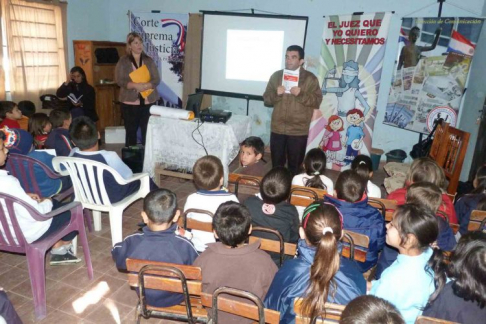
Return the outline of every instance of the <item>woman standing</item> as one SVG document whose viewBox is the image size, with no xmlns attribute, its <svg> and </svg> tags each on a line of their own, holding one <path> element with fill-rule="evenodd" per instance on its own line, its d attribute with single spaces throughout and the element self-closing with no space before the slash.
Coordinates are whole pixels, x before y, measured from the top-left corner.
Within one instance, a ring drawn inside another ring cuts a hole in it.
<svg viewBox="0 0 486 324">
<path fill-rule="evenodd" d="M 93 87 L 87 83 L 85 71 L 81 67 L 75 66 L 70 71 L 70 79 L 59 87 L 56 94 L 60 99 L 69 101 L 69 108 L 73 119 L 77 117 L 85 115 L 95 122 L 99 120 L 95 107 L 95 91 Z"/>
<path fill-rule="evenodd" d="M 115 72 L 115 78 L 117 83 L 120 87 L 119 101 L 122 102 L 122 115 L 124 119 L 126 133 L 125 146 L 137 145 L 137 132 L 139 126 L 142 132 L 142 143 L 145 144 L 147 126 L 150 115 L 150 107 L 159 97 L 156 87 L 160 82 L 160 78 L 157 67 L 153 60 L 143 52 L 143 42 L 141 37 L 137 33 L 133 32 L 128 34 L 127 39 L 126 55 L 120 58 L 117 64 Z M 129 74 L 142 66 L 146 65 L 150 74 L 150 81 L 146 83 L 136 83 L 131 80 Z M 141 92 L 151 89 L 155 90 L 151 94 L 144 99 Z"/>
</svg>

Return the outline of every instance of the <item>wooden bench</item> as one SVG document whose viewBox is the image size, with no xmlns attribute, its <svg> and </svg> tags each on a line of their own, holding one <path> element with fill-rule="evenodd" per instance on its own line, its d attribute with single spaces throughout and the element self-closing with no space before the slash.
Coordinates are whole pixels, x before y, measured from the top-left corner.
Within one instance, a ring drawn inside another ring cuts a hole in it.
<svg viewBox="0 0 486 324">
<path fill-rule="evenodd" d="M 236 195 L 239 201 L 243 201 L 247 198 L 254 195 L 259 193 L 262 177 L 251 176 L 232 173 L 228 175 L 228 190 Z"/>
<path fill-rule="evenodd" d="M 201 300 L 204 307 L 210 308 L 212 323 L 216 324 L 219 323 L 224 324 L 222 321 L 218 320 L 218 312 L 222 311 L 256 321 L 260 324 L 278 324 L 280 320 L 280 313 L 277 311 L 264 308 L 263 303 L 259 297 L 249 292 L 233 288 L 225 287 L 220 287 L 214 291 L 213 295 L 205 293 L 201 293 Z M 223 294 L 227 294 L 247 299 L 254 303 L 251 304 L 223 297 L 220 296 Z M 216 304 L 215 308 L 212 307 Z"/>
<path fill-rule="evenodd" d="M 198 267 L 161 262 L 144 260 L 133 259 L 127 258 L 128 281 L 129 285 L 139 289 L 139 307 L 137 307 L 137 321 L 139 322 L 142 316 L 146 318 L 153 316 L 171 320 L 186 321 L 190 323 L 207 323 L 207 312 L 202 306 L 200 299 L 202 291 L 202 278 L 201 269 Z M 145 289 L 153 289 L 176 293 L 182 293 L 184 296 L 184 302 L 178 305 L 167 307 L 157 307 L 146 304 Z"/>
<path fill-rule="evenodd" d="M 395 211 L 397 207 L 397 201 L 395 200 L 379 198 L 368 198 L 368 204 L 378 209 L 382 214 L 386 222 L 390 222 L 393 218 L 393 214 Z"/>
<path fill-rule="evenodd" d="M 317 318 L 310 319 L 302 314 L 302 303 L 303 299 L 299 298 L 295 298 L 294 303 L 294 310 L 296 314 L 296 319 L 295 324 L 322 323 L 334 323 L 334 324 L 338 323 L 341 318 L 341 315 L 345 307 L 346 306 L 330 303 L 325 303 L 325 312 L 320 313 Z"/>
<path fill-rule="evenodd" d="M 430 317 L 422 316 L 420 316 L 416 319 L 415 324 L 459 324 L 459 323 L 448 321 L 441 319 L 434 318 Z"/>
<path fill-rule="evenodd" d="M 470 216 L 470 220 L 468 226 L 468 231 L 484 230 L 484 228 L 486 224 L 486 211 L 478 210 L 473 210 Z"/>
</svg>

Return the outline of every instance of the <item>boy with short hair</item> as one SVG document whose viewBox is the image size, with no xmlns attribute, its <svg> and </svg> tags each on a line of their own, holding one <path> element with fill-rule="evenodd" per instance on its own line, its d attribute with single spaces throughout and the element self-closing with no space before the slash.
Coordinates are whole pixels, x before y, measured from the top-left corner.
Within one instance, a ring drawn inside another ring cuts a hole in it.
<svg viewBox="0 0 486 324">
<path fill-rule="evenodd" d="M 334 197 L 326 195 L 323 202 L 331 203 L 339 209 L 343 216 L 343 228 L 347 230 L 368 236 L 370 240 L 365 263 L 359 262 L 357 264 L 362 272 L 365 272 L 372 268 L 377 262 L 379 252 L 384 248 L 386 231 L 384 218 L 378 210 L 368 204 L 368 198 L 365 192 L 367 181 L 365 180 L 353 170 L 345 170 L 339 174 L 334 190 Z"/>
<path fill-rule="evenodd" d="M 300 221 L 298 212 L 295 206 L 286 201 L 290 194 L 291 189 L 292 175 L 290 171 L 284 167 L 276 167 L 271 170 L 263 177 L 260 188 L 260 197 L 256 196 L 252 196 L 245 200 L 244 205 L 249 208 L 252 218 L 252 225 L 274 229 L 279 231 L 283 238 L 284 242 L 291 243 L 296 243 L 299 238 L 299 233 Z M 275 240 L 275 235 L 257 231 L 254 235 L 259 237 L 271 239 Z M 276 264 L 279 264 L 280 258 L 278 253 L 271 253 L 272 258 Z"/>
<path fill-rule="evenodd" d="M 142 233 L 138 232 L 126 237 L 123 242 L 115 244 L 112 250 L 112 255 L 115 261 L 117 268 L 121 270 L 126 270 L 126 259 L 130 258 L 164 262 L 186 265 L 192 265 L 198 254 L 193 245 L 189 240 L 184 237 L 184 230 L 178 228 L 176 223 L 180 215 L 180 211 L 177 208 L 177 198 L 175 194 L 169 190 L 165 189 L 158 189 L 151 192 L 144 198 L 142 215 L 143 221 L 148 225 L 142 228 Z M 157 290 L 146 289 L 145 293 L 149 305 L 159 307 L 167 307 L 179 304 L 185 299 L 182 294 L 173 293 Z"/>
<path fill-rule="evenodd" d="M 52 130 L 49 135 L 45 142 L 45 147 L 49 149 L 55 149 L 57 156 L 69 156 L 70 152 L 74 146 L 70 135 L 69 130 L 72 120 L 71 115 L 69 111 L 65 109 L 53 109 L 49 115 L 49 119 L 52 125 Z"/>
<path fill-rule="evenodd" d="M 197 160 L 193 168 L 193 181 L 198 191 L 188 196 L 184 207 L 184 211 L 194 208 L 206 210 L 214 214 L 220 205 L 225 202 L 230 201 L 238 202 L 237 197 L 233 194 L 226 191 L 222 186 L 224 173 L 221 161 L 216 156 L 207 155 Z M 197 250 L 201 252 L 205 250 L 206 244 L 215 242 L 214 234 L 196 230 L 192 231 L 193 236 L 192 240 Z M 208 215 L 196 213 L 191 213 L 187 216 L 198 221 L 210 223 L 213 219 Z"/>
<path fill-rule="evenodd" d="M 22 117 L 19 121 L 20 128 L 26 131 L 28 131 L 29 123 L 29 119 L 35 114 L 36 108 L 33 102 L 27 100 L 23 100 L 18 103 L 18 107 L 22 113 Z"/>
<path fill-rule="evenodd" d="M 244 243 L 251 232 L 251 216 L 247 207 L 235 202 L 225 202 L 218 207 L 212 222 L 214 235 L 221 241 L 217 243 L 208 244 L 208 248 L 194 261 L 194 266 L 200 267 L 202 271 L 202 277 L 203 291 L 212 294 L 218 287 L 227 286 L 251 292 L 263 300 L 277 271 L 277 267 L 267 253 L 259 249 L 260 243 L 258 242 L 248 245 Z M 252 321 L 223 312 L 219 312 L 218 317 L 221 323 L 251 323 Z"/>
<path fill-rule="evenodd" d="M 69 156 L 87 159 L 103 163 L 113 168 L 125 179 L 131 178 L 133 174 L 132 170 L 125 164 L 115 152 L 103 150 L 99 150 L 99 135 L 96 126 L 92 120 L 84 115 L 75 119 L 71 127 L 70 136 L 76 146 L 71 152 Z M 110 173 L 106 172 L 103 175 L 103 179 L 106 190 L 111 203 L 115 203 L 136 192 L 140 187 L 140 181 L 135 181 L 121 186 Z"/>
<path fill-rule="evenodd" d="M 264 151 L 264 144 L 260 137 L 252 136 L 245 139 L 240 145 L 240 152 L 239 156 L 241 165 L 242 167 L 235 171 L 235 173 L 247 175 L 263 177 L 265 173 L 264 167 L 266 163 L 263 159 Z"/>
<path fill-rule="evenodd" d="M 0 118 L 2 121 L 0 124 L 0 128 L 6 126 L 10 128 L 20 128 L 19 120 L 23 119 L 22 118 L 22 111 L 18 108 L 17 104 L 11 101 L 0 101 Z"/>
</svg>

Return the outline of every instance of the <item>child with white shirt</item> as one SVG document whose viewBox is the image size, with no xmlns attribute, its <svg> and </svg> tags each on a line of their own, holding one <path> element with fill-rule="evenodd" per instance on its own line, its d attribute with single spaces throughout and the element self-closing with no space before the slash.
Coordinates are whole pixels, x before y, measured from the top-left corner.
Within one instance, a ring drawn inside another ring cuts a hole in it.
<svg viewBox="0 0 486 324">
<path fill-rule="evenodd" d="M 325 176 L 326 164 L 326 156 L 323 150 L 319 148 L 314 148 L 309 151 L 306 155 L 304 159 L 303 167 L 305 172 L 294 176 L 292 181 L 292 185 L 302 186 L 326 190 L 330 194 L 332 195 L 334 188 L 333 183 L 331 179 Z"/>
<path fill-rule="evenodd" d="M 429 246 L 437 240 L 439 229 L 437 219 L 433 211 L 415 204 L 406 204 L 398 207 L 391 222 L 387 224 L 386 243 L 398 249 L 400 253 L 394 263 L 383 272 L 380 279 L 372 282 L 370 294 L 385 299 L 396 306 L 404 318 L 406 323 L 413 324 L 428 302 L 431 295 L 435 289 L 435 261 L 442 258 L 442 251 L 438 249 L 433 249 Z"/>
<path fill-rule="evenodd" d="M 36 221 L 23 206 L 14 205 L 15 212 L 15 216 L 25 239 L 29 243 L 41 240 L 65 226 L 70 222 L 71 216 L 69 211 L 60 214 L 44 221 Z M 42 214 L 46 214 L 60 206 L 60 204 L 50 199 L 41 199 L 38 195 L 25 192 L 20 183 L 14 176 L 9 175 L 6 170 L 0 169 L 0 192 L 13 196 L 22 201 L 28 204 Z M 51 250 L 51 259 L 50 264 L 55 265 L 68 264 L 82 261 L 72 254 L 71 250 L 72 246 L 71 242 L 78 233 L 74 231 L 64 236 L 61 240 L 54 244 Z M 7 158 L 8 150 L 5 145 L 6 134 L 0 130 L 0 167 L 4 166 Z"/>
<path fill-rule="evenodd" d="M 381 198 L 381 191 L 380 187 L 370 181 L 373 175 L 373 170 L 372 161 L 370 157 L 365 155 L 357 155 L 351 164 L 351 168 L 357 172 L 362 177 L 367 180 L 367 184 L 366 191 L 368 197 L 375 198 Z"/>
</svg>

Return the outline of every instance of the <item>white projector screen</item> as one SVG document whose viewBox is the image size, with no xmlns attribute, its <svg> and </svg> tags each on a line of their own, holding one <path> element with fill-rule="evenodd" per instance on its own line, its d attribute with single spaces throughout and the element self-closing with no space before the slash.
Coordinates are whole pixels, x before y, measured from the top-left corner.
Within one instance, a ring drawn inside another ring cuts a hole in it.
<svg viewBox="0 0 486 324">
<path fill-rule="evenodd" d="M 207 93 L 218 94 L 237 97 L 256 96 L 261 97 L 265 90 L 266 85 L 272 73 L 284 67 L 285 61 L 284 57 L 286 48 L 291 45 L 299 45 L 304 47 L 308 17 L 257 15 L 214 12 L 204 12 L 204 17 L 201 74 L 201 89 Z"/>
</svg>

